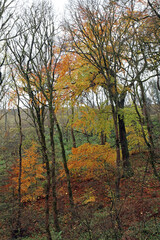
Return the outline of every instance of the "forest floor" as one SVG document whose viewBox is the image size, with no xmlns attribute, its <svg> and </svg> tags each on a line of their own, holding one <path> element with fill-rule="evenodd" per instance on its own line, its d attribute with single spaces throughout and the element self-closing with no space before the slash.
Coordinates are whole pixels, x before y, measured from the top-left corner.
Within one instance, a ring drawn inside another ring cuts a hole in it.
<svg viewBox="0 0 160 240">
<path fill-rule="evenodd" d="M 119 239 L 126 240 L 151 239 L 156 240 L 160 239 L 160 183 L 153 174 L 153 171 L 150 164 L 147 164 L 148 154 L 146 153 L 139 154 L 131 155 L 131 159 L 134 171 L 134 176 L 128 179 L 122 178 L 120 182 L 120 198 L 118 201 L 115 196 L 114 185 L 114 179 L 110 179 L 109 177 L 104 175 L 98 178 L 85 180 L 81 179 L 72 181 L 72 188 L 74 197 L 76 213 L 73 220 L 70 210 L 69 212 L 69 203 L 67 195 L 67 185 L 65 181 L 58 184 L 58 204 L 60 216 L 61 229 L 62 229 L 61 239 L 72 240 L 90 240 Z M 159 159 L 157 159 L 157 172 L 160 168 Z M 40 200 L 36 203 L 40 206 L 43 200 Z"/>
<path fill-rule="evenodd" d="M 115 179 L 113 175 L 109 173 L 89 179 L 85 180 L 81 178 L 72 179 L 72 188 L 75 205 L 75 214 L 70 211 L 67 189 L 67 182 L 63 179 L 57 183 L 57 191 L 60 227 L 62 231 L 59 236 L 52 238 L 59 240 L 149 240 L 160 240 L 160 183 L 154 175 L 150 162 L 147 163 L 148 156 L 147 152 L 136 154 L 130 156 L 134 172 L 134 176 L 126 179 L 122 178 L 120 181 L 120 197 L 118 200 L 115 196 Z M 20 238 L 26 240 L 46 240 L 44 224 L 44 213 L 45 199 L 41 198 L 35 202 L 25 203 L 23 207 L 22 225 L 25 229 L 25 238 Z M 50 196 L 51 218 L 51 229 L 53 229 L 52 204 L 52 199 Z M 160 157 L 156 159 L 156 167 L 158 172 L 160 172 Z M 52 234 L 55 235 L 55 234 L 52 230 Z M 8 238 L 4 238 L 3 239 L 8 240 Z"/>
</svg>

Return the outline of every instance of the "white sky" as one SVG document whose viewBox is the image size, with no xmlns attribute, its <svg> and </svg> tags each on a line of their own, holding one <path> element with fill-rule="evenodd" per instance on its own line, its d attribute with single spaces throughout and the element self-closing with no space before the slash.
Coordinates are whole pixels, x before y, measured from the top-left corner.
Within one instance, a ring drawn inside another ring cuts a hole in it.
<svg viewBox="0 0 160 240">
<path fill-rule="evenodd" d="M 50 1 L 53 5 L 54 10 L 55 24 L 58 24 L 58 26 L 60 21 L 61 23 L 61 21 L 65 15 L 65 12 L 66 6 L 69 2 L 69 0 L 50 0 Z M 21 9 L 23 9 L 28 6 L 31 6 L 33 2 L 39 3 L 44 0 L 16 0 L 15 0 L 16 6 L 16 8 L 17 12 L 21 12 Z M 15 7 L 14 4 L 13 6 Z"/>
<path fill-rule="evenodd" d="M 57 13 L 61 12 L 59 13 L 63 14 L 63 12 L 65 9 L 65 4 L 69 1 L 67 0 L 53 0 L 53 3 L 55 7 L 55 10 L 59 12 Z"/>
<path fill-rule="evenodd" d="M 68 0 L 50 0 L 53 4 L 54 7 L 57 12 L 56 12 L 57 14 L 61 13 L 62 14 L 65 9 L 65 4 L 69 3 L 68 2 Z M 29 5 L 33 2 L 35 2 L 35 0 L 26 0 L 28 1 L 22 0 L 17 0 L 18 5 L 20 5 L 22 7 L 29 4 Z M 42 0 L 37 0 L 37 2 L 39 2 Z"/>
</svg>

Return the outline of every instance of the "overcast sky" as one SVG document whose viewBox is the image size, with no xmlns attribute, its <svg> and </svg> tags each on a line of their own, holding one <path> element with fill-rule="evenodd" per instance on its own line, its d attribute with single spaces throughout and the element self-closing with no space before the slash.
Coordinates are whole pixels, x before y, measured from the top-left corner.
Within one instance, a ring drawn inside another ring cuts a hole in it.
<svg viewBox="0 0 160 240">
<path fill-rule="evenodd" d="M 51 0 L 52 3 L 53 1 L 53 5 L 56 11 L 56 14 L 60 13 L 62 14 L 65 8 L 65 4 L 69 3 L 68 2 L 68 0 Z M 34 0 L 26 0 L 28 1 L 22 0 L 17 0 L 18 4 L 18 6 L 23 7 L 23 6 L 33 4 L 31 3 L 36 1 Z M 41 0 L 37 0 L 38 3 L 38 1 L 40 2 Z"/>
<path fill-rule="evenodd" d="M 65 5 L 68 1 L 69 0 L 53 0 L 55 8 L 55 10 L 57 10 L 59 12 L 63 13 Z"/>
</svg>

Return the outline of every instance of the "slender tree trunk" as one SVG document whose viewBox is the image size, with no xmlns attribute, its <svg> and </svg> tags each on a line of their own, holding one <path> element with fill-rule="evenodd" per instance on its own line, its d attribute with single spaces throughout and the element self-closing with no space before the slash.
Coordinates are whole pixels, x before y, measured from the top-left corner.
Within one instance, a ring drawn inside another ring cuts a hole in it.
<svg viewBox="0 0 160 240">
<path fill-rule="evenodd" d="M 18 101 L 17 105 L 18 119 L 19 137 L 19 168 L 18 185 L 18 208 L 17 225 L 15 231 L 16 238 L 17 237 L 21 237 L 22 235 L 22 225 L 21 221 L 22 209 L 22 202 L 21 204 L 22 196 L 21 190 L 22 182 L 22 135 L 23 137 L 22 130 L 22 122 L 20 108 L 20 97 L 18 89 L 13 73 L 12 72 L 12 76 L 16 90 L 17 97 Z"/>
<path fill-rule="evenodd" d="M 21 236 L 22 227 L 21 224 L 21 218 L 22 206 L 21 201 L 22 197 L 21 193 L 22 177 L 22 128 L 21 115 L 19 105 L 18 103 L 17 108 L 18 112 L 19 126 L 19 132 L 20 136 L 19 145 L 19 168 L 18 185 L 18 208 L 17 225 L 16 229 L 18 232 L 18 236 Z M 18 101 L 19 103 L 19 100 Z"/>
<path fill-rule="evenodd" d="M 50 231 L 50 212 L 49 203 L 50 189 L 51 185 L 50 176 L 50 170 L 49 159 L 48 159 L 46 143 L 44 132 L 44 121 L 43 116 L 41 120 L 41 115 L 43 114 L 40 114 L 41 109 L 39 107 L 35 109 L 36 111 L 37 118 L 37 123 L 36 127 L 38 127 L 39 135 L 37 135 L 41 138 L 39 140 L 41 144 L 41 148 L 43 159 L 44 164 L 45 162 L 46 170 L 46 174 L 47 174 L 46 178 L 47 182 L 46 183 L 46 187 L 45 192 L 46 190 L 45 205 L 45 224 L 47 236 L 47 240 L 52 240 L 51 234 Z"/>
<path fill-rule="evenodd" d="M 116 183 L 115 181 L 116 187 L 116 195 L 118 199 L 120 196 L 120 186 L 119 188 L 121 176 L 120 169 L 120 150 L 119 141 L 119 137 L 118 128 L 117 119 L 115 119 L 114 122 L 115 127 L 116 139 L 116 156 L 117 154 L 116 161 L 117 168 L 116 179 Z M 117 118 L 115 115 L 114 118 Z"/>
<path fill-rule="evenodd" d="M 50 102 L 49 109 L 50 126 L 50 140 L 51 144 L 52 158 L 52 188 L 53 204 L 54 219 L 54 223 L 56 232 L 60 232 L 60 229 L 58 217 L 57 201 L 56 184 L 56 170 L 55 151 L 54 134 L 54 119 L 53 112 L 54 110 L 52 106 L 52 102 Z"/>
<path fill-rule="evenodd" d="M 52 240 L 50 230 L 50 219 L 49 221 L 50 216 L 49 199 L 51 183 L 50 180 L 50 169 L 49 162 L 47 154 L 46 143 L 45 145 L 45 140 L 44 136 L 41 135 L 42 139 L 41 138 L 42 142 L 42 152 L 43 158 L 46 168 L 46 174 L 47 174 L 46 178 L 47 182 L 46 183 L 46 187 L 45 192 L 46 190 L 45 205 L 45 224 L 47 236 L 47 240 Z"/>
<path fill-rule="evenodd" d="M 113 120 L 114 124 L 115 134 L 116 150 L 116 178 L 115 184 L 116 196 L 118 199 L 120 196 L 120 181 L 121 177 L 120 168 L 120 153 L 119 136 L 118 128 L 117 117 L 117 111 L 115 109 L 112 97 L 112 95 L 109 91 L 110 97 L 110 99 L 112 111 Z"/>
<path fill-rule="evenodd" d="M 73 128 L 72 127 L 71 125 L 71 133 L 73 145 L 73 148 L 76 148 L 76 141 Z"/>
<path fill-rule="evenodd" d="M 20 141 L 19 144 L 19 169 L 18 186 L 18 210 L 17 225 L 17 229 L 19 233 L 19 236 L 21 236 L 22 227 L 21 224 L 21 213 L 22 207 L 21 200 L 22 196 L 21 193 L 22 177 L 22 126 L 21 115 L 19 105 L 18 103 L 17 108 L 18 112 L 19 126 Z M 19 103 L 19 100 L 18 101 Z"/>
<path fill-rule="evenodd" d="M 151 145 L 152 151 L 154 151 L 154 147 L 153 136 L 152 131 L 150 118 L 147 108 L 146 99 L 144 89 L 143 84 L 140 80 L 139 82 L 140 88 L 141 89 L 142 99 L 143 107 L 145 118 L 145 119 L 147 126 L 148 133 L 150 145 Z"/>
<path fill-rule="evenodd" d="M 124 115 L 123 110 L 124 110 L 124 106 L 125 94 L 124 97 L 122 97 L 118 103 L 120 111 L 121 110 L 122 110 L 120 114 L 118 114 L 119 133 L 120 137 L 120 141 L 122 153 L 123 170 L 123 176 L 125 177 L 129 177 L 133 176 L 133 170 L 131 166 L 131 164 L 129 158 L 128 142 L 127 139 L 125 125 L 124 119 Z"/>
<path fill-rule="evenodd" d="M 140 114 L 135 101 L 134 102 L 135 109 L 139 118 L 139 121 L 141 125 L 141 128 L 144 140 L 148 148 L 150 155 L 150 163 L 153 169 L 154 174 L 158 179 L 160 182 L 160 177 L 157 171 L 154 160 L 155 155 L 153 150 L 152 149 L 152 148 L 146 137 L 146 136 L 143 126 L 143 121 Z"/>
<path fill-rule="evenodd" d="M 71 133 L 73 145 L 73 148 L 76 148 L 76 141 L 74 131 L 72 126 L 74 118 L 74 107 L 73 106 L 71 107 L 72 113 L 72 118 L 71 129 Z"/>
<path fill-rule="evenodd" d="M 59 134 L 59 138 L 62 152 L 63 163 L 66 176 L 67 180 L 67 184 L 68 190 L 69 198 L 70 206 L 73 213 L 74 210 L 74 203 L 72 191 L 71 184 L 69 169 L 68 169 L 66 156 L 65 151 L 63 139 L 62 133 L 58 122 L 56 116 L 54 112 L 54 117 L 57 128 Z"/>
<path fill-rule="evenodd" d="M 6 102 L 3 104 L 5 105 L 4 110 L 5 114 L 4 112 L 5 116 L 5 132 L 7 132 L 8 128 L 7 130 L 8 126 L 8 115 L 6 107 Z M 17 108 L 18 110 L 18 107 Z"/>
<path fill-rule="evenodd" d="M 36 130 L 41 147 L 41 150 L 43 158 L 43 163 L 45 164 L 46 172 L 46 178 L 45 195 L 46 193 L 45 200 L 45 227 L 47 236 L 47 240 L 52 240 L 51 234 L 50 231 L 50 213 L 49 200 L 51 184 L 50 173 L 51 175 L 49 160 L 47 152 L 46 140 L 45 136 L 44 119 L 44 106 L 40 107 L 36 102 L 32 92 L 28 75 L 26 77 L 28 90 L 28 94 L 32 102 L 31 108 L 30 108 L 33 120 Z"/>
<path fill-rule="evenodd" d="M 67 126 L 66 125 L 65 133 L 65 137 L 67 144 L 69 141 L 69 131 Z"/>
<path fill-rule="evenodd" d="M 101 131 L 101 145 L 105 145 L 105 136 L 103 131 Z"/>
<path fill-rule="evenodd" d="M 48 168 L 48 164 L 46 161 L 47 176 L 46 191 L 46 195 L 45 202 L 46 206 L 45 213 L 46 218 L 45 219 L 46 230 L 47 236 L 47 240 L 52 240 L 50 230 L 50 221 L 49 217 L 50 217 L 49 200 L 50 186 L 50 169 L 48 172 L 49 166 Z"/>
<path fill-rule="evenodd" d="M 157 171 L 155 163 L 155 157 L 154 144 L 153 140 L 152 129 L 151 127 L 149 114 L 147 108 L 145 93 L 143 85 L 143 84 L 139 79 L 139 84 L 141 91 L 142 102 L 141 105 L 143 108 L 145 120 L 147 126 L 148 138 L 147 140 L 144 130 L 142 120 L 140 115 L 136 104 L 136 103 L 134 98 L 134 103 L 137 114 L 138 114 L 139 120 L 141 124 L 142 133 L 146 144 L 149 150 L 150 156 L 150 163 L 153 169 L 154 174 L 160 182 L 160 176 Z"/>
</svg>

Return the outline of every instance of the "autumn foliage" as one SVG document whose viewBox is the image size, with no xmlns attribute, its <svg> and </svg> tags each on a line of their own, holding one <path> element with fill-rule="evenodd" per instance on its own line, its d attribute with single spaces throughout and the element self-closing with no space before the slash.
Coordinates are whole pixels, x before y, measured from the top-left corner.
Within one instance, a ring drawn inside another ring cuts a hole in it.
<svg viewBox="0 0 160 240">
<path fill-rule="evenodd" d="M 55 29 L 55 22 L 49 0 L 25 9 L 24 16 L 18 13 L 14 26 L 15 37 L 11 36 L 8 30 L 9 38 L 6 43 L 4 60 L 1 64 L 0 77 L 0 101 L 3 108 L 0 112 L 0 173 L 3 178 L 2 182 L 3 198 L 0 205 L 7 212 L 0 219 L 0 225 L 4 230 L 5 239 L 20 239 L 28 237 L 40 239 L 44 237 L 48 240 L 57 239 L 75 240 L 82 239 L 134 239 L 135 236 L 143 239 L 142 233 L 146 234 L 145 239 L 151 239 L 146 229 L 147 221 L 151 219 L 158 235 L 160 210 L 157 206 L 160 198 L 159 189 L 160 176 L 159 171 L 159 121 L 160 117 L 159 110 L 160 71 L 159 66 L 160 19 L 157 11 L 159 7 L 158 0 L 146 0 L 124 1 L 70 1 L 69 11 L 60 28 Z M 6 68 L 6 75 L 2 86 L 4 63 Z M 9 81 L 9 86 L 4 84 L 7 74 Z M 9 113 L 7 108 L 14 108 Z M 3 104 L 1 96 L 5 96 Z M 146 202 L 148 206 L 145 211 Z M 40 238 L 37 233 L 42 234 Z"/>
<path fill-rule="evenodd" d="M 32 142 L 32 146 L 24 151 L 24 152 L 22 160 L 22 181 L 21 185 L 22 197 L 22 202 L 31 201 L 32 201 L 36 200 L 39 196 L 43 196 L 44 194 L 44 190 L 42 186 L 42 182 L 45 178 L 44 173 L 45 175 L 45 170 L 43 164 L 39 162 L 39 155 L 37 152 L 37 144 L 34 142 Z M 14 188 L 16 194 L 18 191 L 18 178 L 19 170 L 18 166 L 19 159 L 17 159 L 16 163 L 13 168 L 13 175 L 12 180 Z"/>
<path fill-rule="evenodd" d="M 81 179 L 86 180 L 90 179 L 95 178 L 95 179 L 107 173 L 107 169 L 108 170 L 114 169 L 115 165 L 115 161 L 116 157 L 115 150 L 110 147 L 108 143 L 104 145 L 92 144 L 88 143 L 84 143 L 84 144 L 76 148 L 72 148 L 72 153 L 69 158 L 68 163 L 68 167 L 70 171 L 71 175 L 73 179 Z"/>
</svg>

